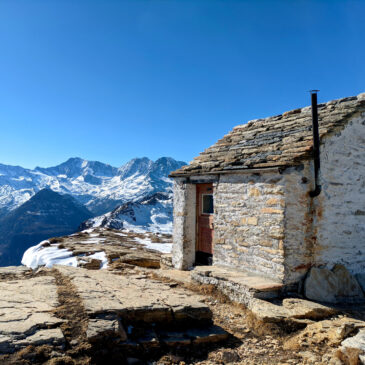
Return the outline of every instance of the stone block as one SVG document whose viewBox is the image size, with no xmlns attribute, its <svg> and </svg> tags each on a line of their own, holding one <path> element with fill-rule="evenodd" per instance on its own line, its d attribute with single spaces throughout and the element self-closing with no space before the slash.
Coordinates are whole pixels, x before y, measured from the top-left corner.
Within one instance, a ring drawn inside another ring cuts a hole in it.
<svg viewBox="0 0 365 365">
<path fill-rule="evenodd" d="M 225 244 L 225 240 L 224 238 L 214 237 L 213 239 L 213 243 L 214 245 Z"/>
<path fill-rule="evenodd" d="M 277 195 L 284 195 L 284 188 L 281 186 L 275 186 L 275 185 L 271 187 L 266 187 L 263 191 L 263 192 L 266 196 L 268 194 Z"/>
<path fill-rule="evenodd" d="M 339 264 L 334 267 L 332 271 L 327 269 L 312 268 L 305 282 L 305 296 L 310 299 L 323 302 L 334 303 L 339 303 L 343 302 L 356 303 L 365 301 L 365 298 L 360 286 L 353 275 L 352 276 L 344 266 Z"/>
<path fill-rule="evenodd" d="M 258 218 L 256 217 L 248 217 L 247 220 L 247 224 L 250 225 L 255 225 L 255 227 L 258 223 Z"/>
<path fill-rule="evenodd" d="M 255 187 L 251 188 L 250 187 L 248 195 L 251 197 L 256 197 L 261 196 L 261 193 L 259 189 Z"/>
<path fill-rule="evenodd" d="M 279 209 L 266 207 L 261 209 L 261 213 L 268 214 L 282 214 L 285 212 L 281 209 Z"/>
<path fill-rule="evenodd" d="M 279 205 L 284 206 L 284 201 L 281 199 L 275 198 L 271 198 L 266 201 L 266 205 L 271 206 L 275 205 Z"/>
<path fill-rule="evenodd" d="M 237 250 L 241 253 L 247 253 L 249 250 L 246 248 L 242 247 L 238 247 Z"/>
<path fill-rule="evenodd" d="M 193 343 L 196 344 L 205 344 L 218 342 L 226 340 L 228 336 L 228 333 L 221 328 L 213 325 L 213 326 L 207 328 L 191 329 L 187 331 L 188 336 L 193 339 Z"/>
<path fill-rule="evenodd" d="M 278 264 L 282 264 L 280 265 L 284 264 L 284 257 L 279 257 L 281 258 L 274 258 L 273 257 L 272 262 Z M 281 255 L 284 255 L 282 254 L 284 253 L 280 252 Z"/>
<path fill-rule="evenodd" d="M 260 249 L 265 252 L 273 255 L 277 255 L 281 254 L 279 250 L 275 249 L 273 249 L 264 247 Z"/>
<path fill-rule="evenodd" d="M 86 333 L 87 338 L 89 342 L 96 342 L 109 336 L 114 336 L 118 335 L 123 342 L 128 338 L 121 323 L 117 320 L 92 319 L 89 319 L 88 327 Z"/>
<path fill-rule="evenodd" d="M 261 242 L 260 240 L 260 245 L 266 247 L 271 247 L 273 246 L 272 241 L 266 240 L 262 240 Z"/>
<path fill-rule="evenodd" d="M 282 228 L 271 228 L 269 234 L 270 237 L 276 239 L 283 239 L 285 235 L 284 234 L 284 229 Z"/>
</svg>

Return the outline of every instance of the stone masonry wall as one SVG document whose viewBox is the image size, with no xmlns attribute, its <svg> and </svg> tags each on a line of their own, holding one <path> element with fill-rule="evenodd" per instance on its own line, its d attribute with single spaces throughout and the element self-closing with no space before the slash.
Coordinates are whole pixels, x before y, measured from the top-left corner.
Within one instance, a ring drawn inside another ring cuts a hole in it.
<svg viewBox="0 0 365 365">
<path fill-rule="evenodd" d="M 264 173 L 260 174 L 233 174 L 221 175 L 219 182 L 214 185 L 214 207 L 215 211 L 214 222 L 214 246 L 213 263 L 249 271 L 281 281 L 284 277 L 284 252 L 283 248 L 285 203 L 284 192 L 284 177 L 278 173 Z"/>
<path fill-rule="evenodd" d="M 315 200 L 316 208 L 315 224 L 316 247 L 314 260 L 317 265 L 323 264 L 329 267 L 336 263 L 342 263 L 353 273 L 365 272 L 365 112 L 362 116 L 357 116 L 340 132 L 335 135 L 326 137 L 321 146 L 321 168 L 320 173 L 322 192 Z"/>
<path fill-rule="evenodd" d="M 186 270 L 193 266 L 195 259 L 196 213 L 196 185 L 192 184 L 187 184 L 178 179 L 174 179 L 174 209 L 173 240 L 172 261 L 174 268 L 182 270 Z"/>
</svg>

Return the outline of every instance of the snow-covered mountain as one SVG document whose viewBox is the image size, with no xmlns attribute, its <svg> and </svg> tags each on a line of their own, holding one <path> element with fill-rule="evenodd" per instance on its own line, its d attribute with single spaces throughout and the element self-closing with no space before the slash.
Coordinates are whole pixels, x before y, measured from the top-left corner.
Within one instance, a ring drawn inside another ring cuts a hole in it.
<svg viewBox="0 0 365 365">
<path fill-rule="evenodd" d="M 168 157 L 163 157 L 155 161 L 145 158 L 136 158 L 119 168 L 95 161 L 89 161 L 78 158 L 71 158 L 58 166 L 46 168 L 37 167 L 33 170 L 20 167 L 0 164 L 0 216 L 16 208 L 28 200 L 39 191 L 46 187 L 62 194 L 70 194 L 78 201 L 84 205 L 95 215 L 100 215 L 111 211 L 117 206 L 129 202 L 137 201 L 156 192 L 171 191 L 171 182 L 167 177 L 170 172 L 186 164 Z"/>
<path fill-rule="evenodd" d="M 131 230 L 135 232 L 142 232 L 146 231 L 151 232 L 165 233 L 169 234 L 172 233 L 172 213 L 173 209 L 172 194 L 171 192 L 158 192 L 143 198 L 135 202 L 130 202 L 120 205 L 111 212 L 105 214 L 85 221 L 80 227 L 81 230 L 100 227 L 116 229 L 120 230 L 123 229 Z"/>
</svg>

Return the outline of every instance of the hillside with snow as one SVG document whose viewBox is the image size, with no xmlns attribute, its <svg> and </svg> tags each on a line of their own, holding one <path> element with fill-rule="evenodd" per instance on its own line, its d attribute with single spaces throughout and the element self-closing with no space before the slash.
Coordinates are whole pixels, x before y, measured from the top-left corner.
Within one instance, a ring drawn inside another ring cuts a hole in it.
<svg viewBox="0 0 365 365">
<path fill-rule="evenodd" d="M 0 266 L 18 265 L 25 250 L 40 241 L 54 236 L 65 235 L 75 232 L 81 221 L 86 220 L 92 216 L 88 210 L 71 196 L 67 194 L 60 194 L 48 189 L 43 189 L 38 192 L 29 200 L 0 219 Z"/>
<path fill-rule="evenodd" d="M 135 202 L 130 202 L 120 205 L 111 212 L 105 214 L 88 220 L 81 225 L 80 229 L 83 230 L 91 228 L 97 228 L 101 227 L 122 230 L 130 230 L 136 232 L 150 232 L 172 234 L 172 229 L 173 201 L 171 192 L 159 192 L 147 196 Z"/>
<path fill-rule="evenodd" d="M 102 215 L 127 202 L 134 202 L 157 192 L 171 191 L 171 180 L 167 178 L 169 173 L 185 164 L 185 162 L 175 160 L 168 157 L 163 157 L 155 161 L 145 158 L 135 158 L 119 168 L 95 161 L 89 161 L 78 158 L 72 158 L 57 166 L 46 168 L 37 167 L 33 170 L 15 166 L 0 164 L 0 217 L 18 207 L 44 188 L 48 188 L 56 192 L 73 196 L 79 202 L 95 215 Z"/>
</svg>

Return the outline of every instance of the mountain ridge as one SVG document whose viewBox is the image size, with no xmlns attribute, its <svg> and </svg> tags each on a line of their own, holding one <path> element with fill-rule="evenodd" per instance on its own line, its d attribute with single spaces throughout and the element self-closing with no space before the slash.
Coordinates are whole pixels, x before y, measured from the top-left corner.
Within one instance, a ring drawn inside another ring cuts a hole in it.
<svg viewBox="0 0 365 365">
<path fill-rule="evenodd" d="M 43 168 L 38 166 L 33 169 L 28 169 L 18 166 L 0 164 L 0 217 L 18 207 L 44 188 L 49 188 L 59 193 L 72 195 L 80 203 L 86 206 L 95 216 L 103 214 L 128 201 L 134 201 L 159 191 L 171 190 L 171 181 L 167 179 L 168 173 L 187 163 L 181 161 L 177 161 L 170 157 L 162 157 L 154 161 L 146 157 L 135 158 L 120 167 L 116 167 L 97 161 L 90 161 L 77 157 L 72 157 L 57 166 Z"/>
</svg>

